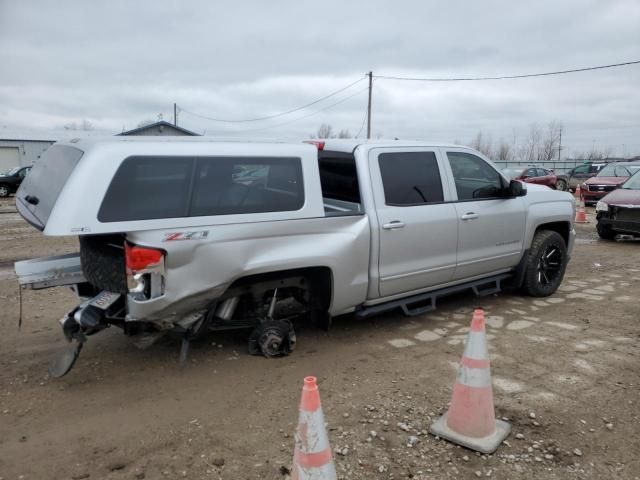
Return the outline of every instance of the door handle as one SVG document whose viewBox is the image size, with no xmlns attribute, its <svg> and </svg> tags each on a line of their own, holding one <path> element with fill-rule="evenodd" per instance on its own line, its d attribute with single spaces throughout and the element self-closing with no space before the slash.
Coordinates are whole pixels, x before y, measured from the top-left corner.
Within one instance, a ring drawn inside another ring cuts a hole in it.
<svg viewBox="0 0 640 480">
<path fill-rule="evenodd" d="M 400 229 L 401 228 L 405 227 L 405 223 L 402 222 L 397 220 L 394 220 L 389 223 L 383 224 L 382 228 L 386 230 Z"/>
<path fill-rule="evenodd" d="M 471 220 L 479 218 L 479 214 L 478 214 L 474 212 L 468 212 L 460 217 L 461 219 L 465 221 L 467 220 Z"/>
</svg>

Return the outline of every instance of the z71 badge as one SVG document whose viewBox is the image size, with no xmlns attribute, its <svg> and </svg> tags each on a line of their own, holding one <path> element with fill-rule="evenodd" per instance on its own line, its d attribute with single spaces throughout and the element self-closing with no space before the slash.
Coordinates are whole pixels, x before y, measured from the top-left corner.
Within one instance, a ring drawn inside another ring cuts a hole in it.
<svg viewBox="0 0 640 480">
<path fill-rule="evenodd" d="M 188 231 L 186 232 L 174 232 L 165 234 L 163 242 L 173 241 L 194 240 L 202 240 L 208 238 L 209 231 Z"/>
</svg>

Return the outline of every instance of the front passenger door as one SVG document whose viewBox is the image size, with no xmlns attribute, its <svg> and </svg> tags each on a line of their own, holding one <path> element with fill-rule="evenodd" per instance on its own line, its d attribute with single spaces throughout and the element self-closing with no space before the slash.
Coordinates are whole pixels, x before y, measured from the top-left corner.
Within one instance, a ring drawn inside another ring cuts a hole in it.
<svg viewBox="0 0 640 480">
<path fill-rule="evenodd" d="M 504 198 L 503 192 L 508 183 L 488 162 L 476 155 L 463 150 L 447 149 L 446 154 L 457 199 L 455 204 L 458 221 L 458 234 L 457 265 L 453 279 L 465 279 L 484 275 L 514 267 L 518 264 L 523 248 L 526 214 L 522 197 Z"/>
</svg>

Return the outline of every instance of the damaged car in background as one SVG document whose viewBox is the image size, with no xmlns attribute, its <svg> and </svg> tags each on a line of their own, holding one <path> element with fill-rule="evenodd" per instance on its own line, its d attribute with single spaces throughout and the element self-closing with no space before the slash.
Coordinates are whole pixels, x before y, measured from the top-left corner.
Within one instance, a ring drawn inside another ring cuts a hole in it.
<svg viewBox="0 0 640 480">
<path fill-rule="evenodd" d="M 640 237 L 640 169 L 633 175 L 626 182 L 617 189 L 608 194 L 596 203 L 596 216 L 597 222 L 596 227 L 599 237 L 606 240 L 613 240 L 617 234 L 625 234 Z"/>
<path fill-rule="evenodd" d="M 489 160 L 470 148 L 422 142 L 361 142 L 356 140 L 301 143 L 225 143 L 203 138 L 120 138 L 74 140 L 52 146 L 18 190 L 16 205 L 23 218 L 46 235 L 79 237 L 79 253 L 17 262 L 14 267 L 23 288 L 37 289 L 68 285 L 79 295 L 79 303 L 60 321 L 64 335 L 72 344 L 50 369 L 53 376 L 62 376 L 72 368 L 87 337 L 116 325 L 140 347 L 148 347 L 168 332 L 182 338 L 181 359 L 185 359 L 190 342 L 212 331 L 243 328 L 250 330 L 249 351 L 269 357 L 287 355 L 295 346 L 294 322 L 307 321 L 327 330 L 333 316 L 351 313 L 358 319 L 399 308 L 407 315 L 418 315 L 434 309 L 438 297 L 467 290 L 479 295 L 495 294 L 508 284 L 534 296 L 550 296 L 560 286 L 573 245 L 575 202 L 570 194 L 506 179 Z"/>
</svg>

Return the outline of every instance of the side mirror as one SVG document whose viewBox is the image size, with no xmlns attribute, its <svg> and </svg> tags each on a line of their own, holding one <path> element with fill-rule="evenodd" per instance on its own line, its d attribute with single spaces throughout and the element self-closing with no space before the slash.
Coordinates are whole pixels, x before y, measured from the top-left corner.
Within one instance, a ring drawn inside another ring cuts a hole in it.
<svg viewBox="0 0 640 480">
<path fill-rule="evenodd" d="M 527 195 L 527 190 L 525 186 L 522 182 L 515 180 L 511 180 L 506 190 L 507 197 L 519 197 Z"/>
</svg>

